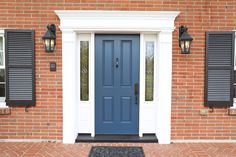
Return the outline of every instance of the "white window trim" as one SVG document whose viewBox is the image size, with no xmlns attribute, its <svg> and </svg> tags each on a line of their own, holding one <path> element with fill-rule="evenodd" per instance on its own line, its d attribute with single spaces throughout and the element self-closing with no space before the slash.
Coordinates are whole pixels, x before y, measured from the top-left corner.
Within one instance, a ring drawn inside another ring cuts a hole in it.
<svg viewBox="0 0 236 157">
<path fill-rule="evenodd" d="M 236 47 L 234 50 L 234 70 L 236 70 Z M 233 106 L 230 108 L 236 108 L 236 98 L 233 98 Z M 235 34 L 235 48 L 236 46 L 236 30 L 234 30 Z"/>
<path fill-rule="evenodd" d="M 0 35 L 3 39 L 3 64 L 4 65 L 0 66 L 0 69 L 5 69 L 5 43 L 4 30 L 0 30 Z M 6 106 L 5 98 L 6 99 L 5 97 L 0 97 L 0 108 L 8 108 L 8 106 Z"/>
</svg>

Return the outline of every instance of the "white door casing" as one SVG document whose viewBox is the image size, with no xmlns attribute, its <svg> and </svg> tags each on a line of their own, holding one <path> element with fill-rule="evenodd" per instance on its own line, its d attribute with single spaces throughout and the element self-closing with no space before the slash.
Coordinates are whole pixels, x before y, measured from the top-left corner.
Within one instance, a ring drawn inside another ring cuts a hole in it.
<svg viewBox="0 0 236 157">
<path fill-rule="evenodd" d="M 66 10 L 57 10 L 56 13 L 60 19 L 60 28 L 62 32 L 62 68 L 63 90 L 63 143 L 74 143 L 76 137 L 78 133 L 90 133 L 93 137 L 95 134 L 95 124 L 94 117 L 95 113 L 94 66 L 94 39 L 95 33 L 101 33 L 140 34 L 140 86 L 139 133 L 140 137 L 145 133 L 155 133 L 158 139 L 160 144 L 169 144 L 171 139 L 171 89 L 172 81 L 172 33 L 174 29 L 174 21 L 180 12 L 176 11 L 94 11 Z M 154 102 L 145 102 L 145 41 L 149 39 L 149 34 L 156 35 L 155 43 L 155 58 L 154 67 L 155 71 L 154 80 Z M 87 102 L 80 101 L 79 74 L 79 48 L 78 48 L 80 39 L 88 39 L 90 43 L 89 60 L 89 101 Z"/>
</svg>

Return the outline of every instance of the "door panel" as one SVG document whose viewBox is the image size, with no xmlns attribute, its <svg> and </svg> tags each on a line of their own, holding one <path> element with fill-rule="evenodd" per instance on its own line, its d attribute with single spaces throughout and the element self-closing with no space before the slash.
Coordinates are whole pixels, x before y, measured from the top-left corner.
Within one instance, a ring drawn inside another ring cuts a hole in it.
<svg viewBox="0 0 236 157">
<path fill-rule="evenodd" d="M 114 110 L 114 102 L 113 97 L 103 97 L 103 105 L 102 103 L 103 107 L 103 117 L 102 121 L 105 123 L 112 123 L 114 120 L 114 112 L 113 114 Z"/>
<path fill-rule="evenodd" d="M 95 40 L 95 55 L 96 59 L 95 68 L 95 88 L 95 120 L 96 124 L 95 129 L 96 134 L 138 134 L 139 105 L 135 104 L 135 100 L 134 85 L 139 82 L 139 35 L 96 35 Z"/>
<path fill-rule="evenodd" d="M 124 123 L 129 123 L 131 120 L 132 110 L 131 106 L 132 108 L 132 102 L 131 97 L 121 97 L 121 104 L 120 108 L 121 112 L 120 118 L 121 116 L 121 122 Z"/>
<path fill-rule="evenodd" d="M 131 45 L 132 47 L 132 42 L 130 41 L 121 41 L 121 60 L 120 64 L 121 72 L 121 86 L 131 86 L 132 80 L 132 49 Z"/>
<path fill-rule="evenodd" d="M 114 86 L 114 73 L 113 66 L 114 50 L 114 42 L 110 40 L 111 41 L 103 41 L 103 47 L 102 54 L 103 52 L 102 56 L 103 58 L 102 57 L 103 72 L 104 70 L 103 77 L 103 84 L 104 88 L 106 86 Z"/>
</svg>

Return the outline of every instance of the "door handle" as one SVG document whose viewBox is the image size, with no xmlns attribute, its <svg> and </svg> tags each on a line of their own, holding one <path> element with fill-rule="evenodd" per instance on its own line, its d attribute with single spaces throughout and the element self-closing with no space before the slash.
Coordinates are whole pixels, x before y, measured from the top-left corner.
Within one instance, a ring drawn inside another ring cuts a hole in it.
<svg viewBox="0 0 236 157">
<path fill-rule="evenodd" d="M 134 88 L 135 100 L 135 104 L 139 104 L 138 103 L 139 89 L 139 84 L 137 83 L 135 83 Z"/>
</svg>

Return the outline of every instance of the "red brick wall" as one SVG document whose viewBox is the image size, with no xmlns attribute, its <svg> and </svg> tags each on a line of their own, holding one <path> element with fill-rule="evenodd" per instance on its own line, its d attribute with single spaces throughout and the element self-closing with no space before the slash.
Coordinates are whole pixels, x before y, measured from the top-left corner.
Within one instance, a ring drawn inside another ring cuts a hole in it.
<svg viewBox="0 0 236 157">
<path fill-rule="evenodd" d="M 62 140 L 62 97 L 61 44 L 61 32 L 57 28 L 57 48 L 56 53 L 50 54 L 44 52 L 43 46 L 41 38 L 46 30 L 46 25 L 50 23 L 55 23 L 58 27 L 59 21 L 53 10 L 129 10 L 152 11 L 182 11 L 175 21 L 176 29 L 173 33 L 173 64 L 172 107 L 172 139 L 236 139 L 236 117 L 228 116 L 227 109 L 215 109 L 213 113 L 210 113 L 206 116 L 201 116 L 198 111 L 204 108 L 204 65 L 205 31 L 223 31 L 236 29 L 236 0 L 0 0 L 0 28 L 35 29 L 36 74 L 36 99 L 37 97 L 36 107 L 29 108 L 29 112 L 25 112 L 24 108 L 12 108 L 11 115 L 0 115 L 0 138 L 24 139 L 45 139 Z M 187 25 L 190 33 L 194 39 L 190 55 L 182 55 L 178 46 L 178 27 L 181 25 Z M 49 72 L 49 61 L 57 61 L 57 72 Z"/>
</svg>

